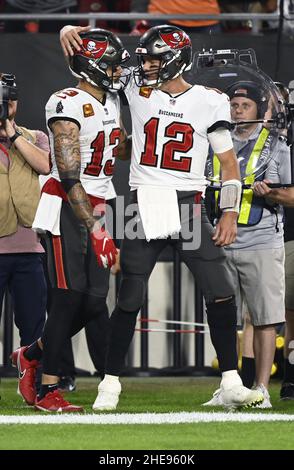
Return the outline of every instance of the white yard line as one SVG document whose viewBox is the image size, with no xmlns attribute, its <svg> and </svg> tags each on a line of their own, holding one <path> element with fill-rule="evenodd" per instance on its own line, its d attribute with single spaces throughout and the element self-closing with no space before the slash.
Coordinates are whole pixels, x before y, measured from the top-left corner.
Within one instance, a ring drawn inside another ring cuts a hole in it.
<svg viewBox="0 0 294 470">
<path fill-rule="evenodd" d="M 250 422 L 289 421 L 294 422 L 294 415 L 286 414 L 269 414 L 257 413 L 251 414 L 238 412 L 234 413 L 214 412 L 216 413 L 198 412 L 182 412 L 178 413 L 149 413 L 129 414 L 125 413 L 119 414 L 42 414 L 22 416 L 16 415 L 0 415 L 0 425 L 5 424 L 98 424 L 168 424 L 191 423 L 230 422 Z"/>
</svg>

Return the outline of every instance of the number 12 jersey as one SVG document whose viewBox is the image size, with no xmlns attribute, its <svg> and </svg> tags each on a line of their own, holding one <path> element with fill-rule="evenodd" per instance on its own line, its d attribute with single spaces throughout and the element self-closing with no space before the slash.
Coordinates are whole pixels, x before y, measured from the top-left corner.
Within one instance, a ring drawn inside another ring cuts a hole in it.
<svg viewBox="0 0 294 470">
<path fill-rule="evenodd" d="M 231 120 L 229 98 L 217 90 L 195 85 L 184 92 L 175 96 L 161 90 L 148 87 L 137 87 L 133 80 L 125 90 L 129 103 L 132 119 L 132 159 L 130 173 L 130 185 L 133 190 L 141 185 L 166 186 L 177 190 L 186 191 L 192 190 L 203 191 L 207 184 L 204 174 L 209 145 L 209 134 L 218 128 L 228 128 Z"/>
</svg>

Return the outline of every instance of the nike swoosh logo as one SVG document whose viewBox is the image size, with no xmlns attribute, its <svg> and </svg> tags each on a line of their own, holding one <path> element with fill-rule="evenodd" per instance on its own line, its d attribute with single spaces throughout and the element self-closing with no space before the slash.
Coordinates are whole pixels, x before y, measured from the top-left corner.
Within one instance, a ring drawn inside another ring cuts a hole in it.
<svg viewBox="0 0 294 470">
<path fill-rule="evenodd" d="M 17 366 L 19 373 L 19 378 L 21 381 L 24 377 L 26 373 L 26 369 L 25 368 L 23 372 L 21 369 L 20 358 L 20 354 L 19 352 L 17 359 Z"/>
</svg>

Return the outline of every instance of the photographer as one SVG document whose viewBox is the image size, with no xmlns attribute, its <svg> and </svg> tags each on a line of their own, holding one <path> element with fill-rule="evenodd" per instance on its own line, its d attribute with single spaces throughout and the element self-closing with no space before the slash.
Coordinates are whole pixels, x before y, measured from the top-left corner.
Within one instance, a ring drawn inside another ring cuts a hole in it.
<svg viewBox="0 0 294 470">
<path fill-rule="evenodd" d="M 43 249 L 36 234 L 31 228 L 40 196 L 38 174 L 49 174 L 49 148 L 47 136 L 42 131 L 30 130 L 15 124 L 15 116 L 17 111 L 18 95 L 14 75 L 0 73 L 0 228 L 0 306 L 5 291 L 8 287 L 12 297 L 16 325 L 19 330 L 21 345 L 30 343 L 39 337 L 42 331 L 45 320 L 46 304 L 46 287 L 42 262 Z"/>
</svg>

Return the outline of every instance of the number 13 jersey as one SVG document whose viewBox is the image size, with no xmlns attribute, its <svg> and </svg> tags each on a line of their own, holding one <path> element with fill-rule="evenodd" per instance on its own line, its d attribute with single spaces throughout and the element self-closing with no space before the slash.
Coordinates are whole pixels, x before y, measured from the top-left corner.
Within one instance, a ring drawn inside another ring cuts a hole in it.
<svg viewBox="0 0 294 470">
<path fill-rule="evenodd" d="M 68 88 L 60 91 L 52 95 L 46 105 L 46 117 L 50 143 L 52 168 L 51 174 L 55 179 L 60 180 L 54 150 L 54 138 L 51 129 L 52 123 L 57 120 L 71 121 L 76 123 L 80 130 L 79 134 L 80 154 L 81 159 L 80 180 L 87 194 L 100 197 L 106 196 L 113 173 L 116 151 L 120 138 L 120 104 L 118 95 L 113 93 L 107 93 L 105 101 L 103 104 L 90 94 L 83 90 L 75 88 Z"/>
</svg>

